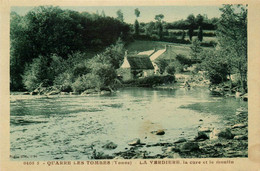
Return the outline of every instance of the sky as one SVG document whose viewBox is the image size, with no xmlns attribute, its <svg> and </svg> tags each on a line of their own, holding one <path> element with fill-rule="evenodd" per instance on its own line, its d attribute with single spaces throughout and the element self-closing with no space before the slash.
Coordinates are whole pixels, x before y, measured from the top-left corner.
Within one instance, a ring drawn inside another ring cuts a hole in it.
<svg viewBox="0 0 260 171">
<path fill-rule="evenodd" d="M 216 17 L 220 17 L 221 11 L 220 13 L 219 8 L 222 6 L 92 6 L 94 7 L 86 6 L 60 6 L 61 9 L 68 9 L 81 12 L 85 11 L 91 13 L 95 13 L 98 11 L 100 15 L 103 9 L 104 13 L 105 11 L 106 16 L 117 17 L 116 13 L 120 8 L 124 16 L 124 21 L 127 23 L 134 23 L 134 22 L 136 18 L 134 11 L 137 7 L 140 11 L 140 16 L 138 19 L 139 22 L 147 22 L 154 21 L 154 19 L 155 15 L 159 14 L 163 14 L 164 16 L 164 21 L 171 22 L 176 21 L 182 19 L 186 19 L 189 14 L 194 14 L 195 16 L 199 14 L 203 15 L 205 14 L 210 18 Z M 13 6 L 12 8 L 11 6 L 11 11 L 15 11 L 16 12 L 20 15 L 24 15 L 29 11 L 35 7 L 31 6 L 27 6 L 21 7 Z"/>
</svg>

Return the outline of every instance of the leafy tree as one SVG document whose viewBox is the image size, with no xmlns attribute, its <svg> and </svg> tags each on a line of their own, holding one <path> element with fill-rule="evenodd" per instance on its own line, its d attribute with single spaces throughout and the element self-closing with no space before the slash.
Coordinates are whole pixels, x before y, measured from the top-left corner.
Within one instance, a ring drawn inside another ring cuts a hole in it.
<svg viewBox="0 0 260 171">
<path fill-rule="evenodd" d="M 122 22 L 124 21 L 124 19 L 123 14 L 121 10 L 119 10 L 115 13 L 117 13 L 117 19 Z"/>
<path fill-rule="evenodd" d="M 204 19 L 204 17 L 200 14 L 197 15 L 195 20 L 198 26 L 202 26 Z"/>
<path fill-rule="evenodd" d="M 201 26 L 199 26 L 198 36 L 198 40 L 202 42 L 203 38 L 203 31 Z"/>
<path fill-rule="evenodd" d="M 163 14 L 159 14 L 155 16 L 155 20 L 157 20 L 157 23 L 158 35 L 161 40 L 163 36 L 163 28 L 162 21 L 164 17 L 164 15 Z"/>
<path fill-rule="evenodd" d="M 192 40 L 193 34 L 195 27 L 196 21 L 195 23 L 195 18 L 193 14 L 191 14 L 187 17 L 187 21 L 189 24 L 189 28 L 188 32 L 190 40 L 191 42 Z"/>
<path fill-rule="evenodd" d="M 240 76 L 240 86 L 242 92 L 246 91 L 247 85 L 247 10 L 245 6 L 239 5 L 224 5 L 221 9 L 222 13 L 218 23 L 217 36 L 219 44 L 219 48 L 225 56 L 227 62 L 233 73 L 238 73 Z"/>
<path fill-rule="evenodd" d="M 198 63 L 201 62 L 201 57 L 200 55 L 203 50 L 201 47 L 201 42 L 197 39 L 196 39 L 192 41 L 192 44 L 190 48 L 191 48 L 191 52 L 190 54 L 191 58 L 194 63 Z"/>
<path fill-rule="evenodd" d="M 157 65 L 159 69 L 160 74 L 163 74 L 165 71 L 165 69 L 168 65 L 169 64 L 168 60 L 167 60 L 160 58 L 161 59 L 157 59 L 155 62 Z"/>
<path fill-rule="evenodd" d="M 42 56 L 38 57 L 40 58 L 35 58 L 30 66 L 26 67 L 25 73 L 23 76 L 23 82 L 27 90 L 32 90 L 36 89 L 40 85 L 45 86 L 49 85 L 50 80 L 49 77 L 50 77 L 48 67 L 48 60 Z"/>
<path fill-rule="evenodd" d="M 135 34 L 138 35 L 139 35 L 139 23 L 137 19 L 136 18 L 134 25 Z"/>
<path fill-rule="evenodd" d="M 185 40 L 186 34 L 186 33 L 183 29 L 182 34 L 182 40 Z"/>
<path fill-rule="evenodd" d="M 140 12 L 138 8 L 136 8 L 135 11 L 136 19 L 134 25 L 135 34 L 138 35 L 139 35 L 139 31 L 140 33 L 139 29 L 140 25 L 139 27 L 138 17 L 140 16 Z"/>
<path fill-rule="evenodd" d="M 204 59 L 201 65 L 204 70 L 207 71 L 207 74 L 212 84 L 217 84 L 222 83 L 227 80 L 228 71 L 227 66 L 228 68 L 228 63 L 225 58 L 220 52 L 221 51 L 213 50 L 209 50 L 211 51 L 207 51 L 207 53 L 203 53 L 204 57 Z"/>
<path fill-rule="evenodd" d="M 101 17 L 106 17 L 106 15 L 104 11 L 105 10 L 102 10 L 101 15 Z"/>
<path fill-rule="evenodd" d="M 135 10 L 135 14 L 137 18 L 140 16 L 140 11 L 137 7 Z"/>
<path fill-rule="evenodd" d="M 173 75 L 174 75 L 175 71 L 176 71 L 175 64 L 173 62 L 169 64 L 165 69 L 168 74 Z"/>
<path fill-rule="evenodd" d="M 155 23 L 154 22 L 150 22 L 148 23 L 143 27 L 145 27 L 145 31 L 146 35 L 150 35 L 151 36 L 155 28 Z"/>
<path fill-rule="evenodd" d="M 163 14 L 159 14 L 155 16 L 155 20 L 159 22 L 161 22 L 163 20 L 164 16 Z"/>
</svg>

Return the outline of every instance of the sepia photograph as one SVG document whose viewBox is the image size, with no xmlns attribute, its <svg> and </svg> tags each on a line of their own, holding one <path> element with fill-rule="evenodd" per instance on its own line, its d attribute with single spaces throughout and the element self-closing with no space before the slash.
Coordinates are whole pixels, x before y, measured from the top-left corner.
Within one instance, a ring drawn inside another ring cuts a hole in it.
<svg viewBox="0 0 260 171">
<path fill-rule="evenodd" d="M 248 4 L 226 4 L 225 5 L 191 6 L 59 6 L 52 5 L 26 6 L 11 6 L 10 11 L 10 134 L 10 161 L 72 161 L 96 161 L 100 164 L 105 164 L 118 159 L 122 162 L 131 159 L 166 159 L 177 164 L 182 164 L 183 160 L 174 161 L 170 159 L 211 158 L 248 158 Z M 219 164 L 233 164 L 231 160 L 220 160 Z"/>
</svg>

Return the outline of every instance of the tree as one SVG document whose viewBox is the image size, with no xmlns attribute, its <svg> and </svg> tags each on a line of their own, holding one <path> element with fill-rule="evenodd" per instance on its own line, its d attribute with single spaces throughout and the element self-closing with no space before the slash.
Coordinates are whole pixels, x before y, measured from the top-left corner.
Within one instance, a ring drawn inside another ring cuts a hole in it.
<svg viewBox="0 0 260 171">
<path fill-rule="evenodd" d="M 198 36 L 198 40 L 202 42 L 203 38 L 203 31 L 201 26 L 199 26 Z"/>
<path fill-rule="evenodd" d="M 137 19 L 136 18 L 134 25 L 135 35 L 139 35 L 139 23 Z"/>
<path fill-rule="evenodd" d="M 192 44 L 190 48 L 191 48 L 191 52 L 190 54 L 191 58 L 194 63 L 198 63 L 201 62 L 201 57 L 200 55 L 203 50 L 201 47 L 201 42 L 197 39 L 196 39 L 192 41 Z"/>
<path fill-rule="evenodd" d="M 144 27 L 146 35 L 152 36 L 153 32 L 155 28 L 155 23 L 151 21 L 152 22 L 147 23 Z"/>
<path fill-rule="evenodd" d="M 163 14 L 159 14 L 155 16 L 155 20 L 158 20 L 156 21 L 161 22 L 163 20 L 164 16 Z"/>
<path fill-rule="evenodd" d="M 222 83 L 227 80 L 227 76 L 229 73 L 228 67 L 228 63 L 225 58 L 226 57 L 222 55 L 219 50 L 210 50 L 205 53 L 203 53 L 204 57 L 204 59 L 201 64 L 203 69 L 208 72 L 207 73 L 208 77 L 212 84 L 217 84 Z"/>
<path fill-rule="evenodd" d="M 30 66 L 26 67 L 25 73 L 23 76 L 23 82 L 27 90 L 32 90 L 36 89 L 40 85 L 46 86 L 49 85 L 50 80 L 49 79 L 48 61 L 48 59 L 43 57 L 43 56 L 38 57 L 40 58 L 35 58 Z"/>
<path fill-rule="evenodd" d="M 169 64 L 165 69 L 168 74 L 173 75 L 174 75 L 175 71 L 176 71 L 175 64 L 173 62 Z"/>
<path fill-rule="evenodd" d="M 117 14 L 117 19 L 122 22 L 124 21 L 124 19 L 122 11 L 120 9 L 116 12 Z"/>
<path fill-rule="evenodd" d="M 157 20 L 157 23 L 158 35 L 161 40 L 163 36 L 163 28 L 162 21 L 164 17 L 164 15 L 163 14 L 159 14 L 155 16 L 155 20 Z"/>
<path fill-rule="evenodd" d="M 136 8 L 135 11 L 136 18 L 138 18 L 140 16 L 140 12 L 138 8 Z"/>
<path fill-rule="evenodd" d="M 184 30 L 182 32 L 182 40 L 185 40 L 186 34 Z"/>
<path fill-rule="evenodd" d="M 188 32 L 190 41 L 192 41 L 193 34 L 195 27 L 196 21 L 195 23 L 195 18 L 193 14 L 190 14 L 187 18 L 187 20 L 186 20 L 189 24 L 189 28 Z"/>
<path fill-rule="evenodd" d="M 139 34 L 139 29 L 140 25 L 139 27 L 138 17 L 140 16 L 140 12 L 138 8 L 136 8 L 135 11 L 136 19 L 134 25 L 135 34 L 138 36 Z"/>
<path fill-rule="evenodd" d="M 196 17 L 196 19 L 195 19 L 198 26 L 202 26 L 204 19 L 204 17 L 200 14 L 199 13 Z"/>
<path fill-rule="evenodd" d="M 240 76 L 240 87 L 242 92 L 245 92 L 247 88 L 247 10 L 245 6 L 239 5 L 224 5 L 221 9 L 222 13 L 218 23 L 217 36 L 219 44 L 219 49 L 221 49 L 223 55 L 225 53 L 225 58 L 227 62 L 233 73 L 238 73 Z"/>
</svg>

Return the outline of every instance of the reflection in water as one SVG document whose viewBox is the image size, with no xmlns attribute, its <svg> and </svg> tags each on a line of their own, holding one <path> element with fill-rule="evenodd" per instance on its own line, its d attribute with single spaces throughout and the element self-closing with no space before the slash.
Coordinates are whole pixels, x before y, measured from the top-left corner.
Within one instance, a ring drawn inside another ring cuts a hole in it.
<svg viewBox="0 0 260 171">
<path fill-rule="evenodd" d="M 93 150 L 100 151 L 110 154 L 125 150 L 128 146 L 128 142 L 136 138 L 140 138 L 142 143 L 151 144 L 161 142 L 173 142 L 180 138 L 192 139 L 196 135 L 198 126 L 221 127 L 234 117 L 236 108 L 247 105 L 247 103 L 231 98 L 224 98 L 211 95 L 207 89 L 195 89 L 187 90 L 183 89 L 173 90 L 159 90 L 139 88 L 125 88 L 114 94 L 103 96 L 54 96 L 50 98 L 35 96 L 22 96 L 12 95 L 11 100 L 10 123 L 11 127 L 10 131 L 11 139 L 11 155 L 16 156 L 22 155 L 37 156 L 37 158 L 30 158 L 27 160 L 82 160 L 91 158 Z M 113 150 L 106 150 L 101 147 L 110 140 L 119 146 Z M 165 135 L 157 136 L 150 133 L 159 129 L 165 130 Z"/>
</svg>

